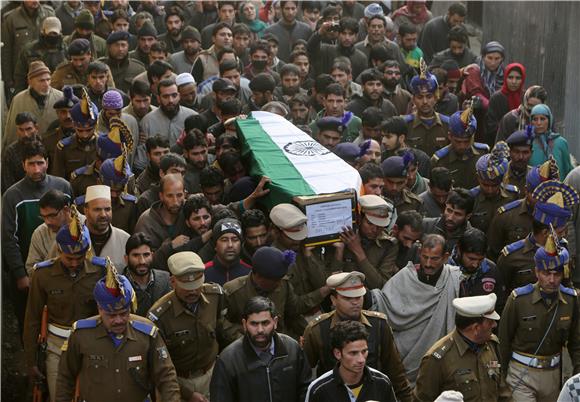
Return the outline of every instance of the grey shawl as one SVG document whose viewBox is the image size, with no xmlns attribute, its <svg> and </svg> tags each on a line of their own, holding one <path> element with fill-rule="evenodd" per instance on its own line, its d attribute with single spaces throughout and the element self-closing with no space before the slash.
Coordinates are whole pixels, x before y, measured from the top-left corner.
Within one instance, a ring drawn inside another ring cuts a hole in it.
<svg viewBox="0 0 580 402">
<path fill-rule="evenodd" d="M 451 303 L 459 294 L 460 271 L 458 267 L 444 265 L 442 273 L 435 287 L 431 286 L 419 281 L 415 267 L 410 261 L 407 266 L 401 270 L 386 283 L 381 291 L 377 289 L 372 291 L 373 301 L 376 306 L 376 310 L 386 314 L 392 329 L 395 341 L 410 381 L 415 381 L 422 357 L 433 344 L 448 333 L 454 328 L 455 311 Z"/>
</svg>

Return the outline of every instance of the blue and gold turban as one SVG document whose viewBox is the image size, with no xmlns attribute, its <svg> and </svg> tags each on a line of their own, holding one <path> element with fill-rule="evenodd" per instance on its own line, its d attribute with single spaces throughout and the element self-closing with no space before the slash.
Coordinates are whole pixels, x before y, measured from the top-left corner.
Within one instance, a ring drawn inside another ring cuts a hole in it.
<svg viewBox="0 0 580 402">
<path fill-rule="evenodd" d="M 96 125 L 99 113 L 97 107 L 90 99 L 87 92 L 83 87 L 83 95 L 81 100 L 71 108 L 70 113 L 72 119 L 75 126 L 88 128 Z"/>
<path fill-rule="evenodd" d="M 113 187 L 121 185 L 126 185 L 132 173 L 129 165 L 127 161 L 127 152 L 125 146 L 123 152 L 118 158 L 111 158 L 104 161 L 100 168 L 101 182 L 109 187 Z"/>
<path fill-rule="evenodd" d="M 556 162 L 552 155 L 549 160 L 543 163 L 542 165 L 534 167 L 529 171 L 526 177 L 526 182 L 527 190 L 531 192 L 541 183 L 548 180 L 559 180 L 559 170 Z"/>
<path fill-rule="evenodd" d="M 540 270 L 556 272 L 563 272 L 566 270 L 569 259 L 569 253 L 567 249 L 562 246 L 552 226 L 551 227 L 551 232 L 548 236 L 548 238 L 544 247 L 540 247 L 536 252 L 534 258 L 536 268 Z"/>
<path fill-rule="evenodd" d="M 467 138 L 472 137 L 475 133 L 477 129 L 477 121 L 473 114 L 473 110 L 470 104 L 464 111 L 460 111 L 456 112 L 450 117 L 449 122 L 449 131 L 453 136 L 461 138 Z"/>
<path fill-rule="evenodd" d="M 497 181 L 501 181 L 507 170 L 509 159 L 509 147 L 505 142 L 501 141 L 495 145 L 490 154 L 483 155 L 478 160 L 476 164 L 476 170 L 478 175 L 482 180 Z"/>
<path fill-rule="evenodd" d="M 97 153 L 100 159 L 103 160 L 111 158 L 116 158 L 122 154 L 123 150 L 123 146 L 126 146 L 128 154 L 133 150 L 133 139 L 129 128 L 119 117 L 114 117 L 110 119 L 109 125 L 110 127 L 109 133 L 100 135 L 97 139 Z"/>
<path fill-rule="evenodd" d="M 95 300 L 100 308 L 111 313 L 131 307 L 132 311 L 136 311 L 137 305 L 136 296 L 132 286 L 126 276 L 120 275 L 112 263 L 108 256 L 106 259 L 106 276 L 100 279 L 96 284 L 93 293 Z"/>
<path fill-rule="evenodd" d="M 56 240 L 57 245 L 61 252 L 68 254 L 78 254 L 87 252 L 91 246 L 90 234 L 88 229 L 80 220 L 80 216 L 75 205 L 71 205 L 71 219 L 69 224 L 61 227 L 57 233 Z"/>
<path fill-rule="evenodd" d="M 435 76 L 429 72 L 426 64 L 423 58 L 420 58 L 420 74 L 413 77 L 410 83 L 411 92 L 416 95 L 421 93 L 426 92 L 435 94 L 438 88 L 438 84 L 437 80 Z"/>
<path fill-rule="evenodd" d="M 547 225 L 552 225 L 558 228 L 564 226 L 572 215 L 572 209 L 580 200 L 578 193 L 568 185 L 558 181 L 550 180 L 539 184 L 531 195 L 536 202 L 533 216 L 535 220 Z"/>
</svg>

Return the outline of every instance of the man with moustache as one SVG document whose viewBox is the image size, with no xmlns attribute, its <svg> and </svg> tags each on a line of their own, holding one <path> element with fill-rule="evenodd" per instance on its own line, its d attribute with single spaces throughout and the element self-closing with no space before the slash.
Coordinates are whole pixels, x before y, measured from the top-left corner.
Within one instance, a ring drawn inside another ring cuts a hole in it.
<svg viewBox="0 0 580 402">
<path fill-rule="evenodd" d="M 73 33 L 65 37 L 63 41 L 67 46 L 77 39 L 84 39 L 89 42 L 90 52 L 95 59 L 105 56 L 107 51 L 106 46 L 106 40 L 103 38 L 95 34 L 95 21 L 93 16 L 89 10 L 81 9 L 75 19 L 75 29 Z"/>
<path fill-rule="evenodd" d="M 74 134 L 74 127 L 70 112 L 74 105 L 79 102 L 79 99 L 74 95 L 72 87 L 68 87 L 63 88 L 63 97 L 54 103 L 53 107 L 55 110 L 58 118 L 52 122 L 45 133 L 42 134 L 42 141 L 48 153 L 51 163 L 59 141 Z M 48 172 L 52 173 L 51 165 Z"/>
<path fill-rule="evenodd" d="M 445 208 L 441 217 L 437 218 L 425 218 L 423 222 L 423 232 L 426 234 L 438 234 L 442 236 L 446 239 L 449 250 L 453 248 L 459 239 L 467 229 L 471 228 L 469 221 L 474 205 L 474 200 L 467 189 L 457 188 L 450 191 L 445 204 Z"/>
<path fill-rule="evenodd" d="M 419 262 L 418 251 L 418 244 L 423 235 L 423 218 L 421 214 L 416 211 L 405 211 L 398 215 L 396 222 L 391 231 L 391 235 L 396 238 L 398 245 L 398 252 L 396 260 L 396 265 L 399 270 L 405 267 L 409 261 L 415 262 Z"/>
<path fill-rule="evenodd" d="M 151 21 L 145 21 L 141 27 L 137 32 L 137 47 L 133 50 L 129 52 L 129 57 L 139 61 L 147 68 L 149 67 L 149 55 L 152 45 L 157 42 L 157 38 L 158 34 L 155 27 Z"/>
<path fill-rule="evenodd" d="M 532 154 L 532 146 L 534 138 L 533 130 L 529 129 L 530 130 L 519 130 L 511 134 L 506 141 L 509 147 L 509 153 L 510 159 L 507 170 L 503 178 L 503 184 L 510 184 L 518 188 L 520 192 L 518 198 L 522 198 L 525 196 L 526 182 L 526 177 L 529 171 L 533 168 L 528 164 Z"/>
<path fill-rule="evenodd" d="M 241 258 L 245 263 L 250 264 L 253 255 L 259 248 L 271 245 L 270 224 L 263 212 L 258 209 L 251 209 L 243 212 L 240 220 L 243 232 L 243 238 L 241 254 Z"/>
<path fill-rule="evenodd" d="M 382 80 L 384 89 L 383 96 L 384 98 L 389 100 L 396 108 L 399 115 L 403 115 L 407 113 L 412 99 L 411 93 L 401 87 L 401 77 L 402 77 L 400 64 L 395 60 L 388 60 L 378 67 L 379 71 L 382 72 Z"/>
<path fill-rule="evenodd" d="M 167 271 L 152 268 L 153 256 L 153 252 L 150 239 L 144 233 L 136 232 L 129 237 L 125 246 L 125 259 L 126 265 L 123 273 L 127 278 L 135 291 L 137 299 L 137 309 L 134 313 L 140 316 L 145 317 L 150 308 L 163 296 L 171 291 L 169 275 Z"/>
<path fill-rule="evenodd" d="M 357 116 L 361 116 L 364 110 L 372 106 L 380 109 L 382 119 L 384 119 L 395 116 L 399 114 L 397 110 L 390 100 L 383 97 L 384 88 L 381 75 L 377 70 L 368 70 L 361 73 L 361 81 L 363 93 L 362 96 L 354 95 L 346 107 L 346 109 L 352 112 Z"/>
<path fill-rule="evenodd" d="M 201 188 L 199 182 L 200 173 L 208 164 L 208 145 L 204 133 L 195 127 L 185 134 L 181 142 L 183 149 L 183 155 L 187 162 L 187 166 L 184 178 L 186 191 L 190 194 L 201 193 Z"/>
<path fill-rule="evenodd" d="M 367 293 L 364 285 L 365 275 L 356 271 L 351 272 L 335 274 L 329 277 L 326 282 L 333 290 L 330 297 L 335 310 L 329 313 L 320 315 L 309 324 L 304 333 L 304 351 L 312 368 L 318 366 L 318 376 L 332 369 L 337 365 L 337 357 L 333 352 L 333 348 L 331 344 L 331 334 L 335 327 L 343 322 L 354 321 L 363 325 L 368 332 L 368 349 L 367 366 L 385 373 L 391 380 L 398 399 L 407 402 L 411 401 L 411 391 L 409 383 L 405 376 L 404 369 L 387 320 L 384 314 L 372 311 L 363 310 L 363 296 Z"/>
<path fill-rule="evenodd" d="M 182 50 L 181 43 L 181 35 L 185 26 L 184 21 L 184 17 L 180 10 L 176 7 L 172 7 L 165 13 L 165 24 L 167 31 L 158 36 L 158 41 L 165 43 L 168 53 L 172 54 Z"/>
<path fill-rule="evenodd" d="M 124 31 L 117 31 L 109 34 L 107 39 L 108 57 L 98 60 L 108 65 L 111 71 L 116 87 L 122 91 L 128 93 L 133 79 L 138 75 L 146 70 L 144 65 L 139 61 L 129 57 L 129 33 Z"/>
<path fill-rule="evenodd" d="M 402 156 L 392 156 L 384 160 L 381 165 L 384 181 L 384 186 L 383 195 L 391 201 L 395 207 L 398 214 L 407 211 L 412 210 L 422 212 L 423 206 L 423 201 L 406 187 L 406 183 L 409 170 L 414 155 L 410 151 L 406 151 Z"/>
<path fill-rule="evenodd" d="M 84 210 L 86 218 L 86 224 L 89 230 L 94 255 L 101 257 L 109 257 L 115 266 L 121 267 L 125 265 L 125 246 L 130 234 L 111 225 L 112 217 L 111 188 L 105 185 L 90 186 L 86 189 L 85 204 Z"/>
<path fill-rule="evenodd" d="M 212 234 L 212 241 L 214 245 L 215 255 L 213 259 L 205 264 L 206 274 L 206 282 L 216 283 L 222 286 L 226 283 L 239 277 L 247 275 L 251 271 L 251 266 L 240 260 L 242 233 L 241 224 L 237 219 L 226 218 L 218 221 L 213 227 Z"/>
<path fill-rule="evenodd" d="M 195 61 L 198 54 L 201 50 L 201 36 L 197 29 L 191 26 L 187 26 L 182 30 L 180 42 L 183 50 L 177 52 L 170 55 L 169 62 L 174 66 L 176 74 L 191 73 Z"/>
</svg>

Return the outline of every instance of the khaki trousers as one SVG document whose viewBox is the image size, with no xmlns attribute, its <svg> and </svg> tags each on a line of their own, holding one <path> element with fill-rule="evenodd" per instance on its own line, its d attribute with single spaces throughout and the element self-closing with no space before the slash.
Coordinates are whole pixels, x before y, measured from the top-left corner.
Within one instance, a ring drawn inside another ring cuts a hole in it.
<svg viewBox="0 0 580 402">
<path fill-rule="evenodd" d="M 512 397 L 514 402 L 555 402 L 558 398 L 560 391 L 560 367 L 549 369 L 540 369 L 529 367 L 518 362 L 512 360 L 509 364 L 508 372 L 506 381 L 512 391 Z"/>
<path fill-rule="evenodd" d="M 49 332 L 47 336 L 46 370 L 47 381 L 50 397 L 50 402 L 55 402 L 56 392 L 56 385 L 60 358 L 62 353 L 61 348 L 65 341 L 65 339 L 52 334 Z"/>
</svg>

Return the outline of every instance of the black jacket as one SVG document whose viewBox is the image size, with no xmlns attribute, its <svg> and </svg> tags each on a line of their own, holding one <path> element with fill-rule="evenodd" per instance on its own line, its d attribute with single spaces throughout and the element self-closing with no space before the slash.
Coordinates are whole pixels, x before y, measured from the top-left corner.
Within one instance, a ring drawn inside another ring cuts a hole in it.
<svg viewBox="0 0 580 402">
<path fill-rule="evenodd" d="M 324 402 L 328 401 L 337 402 L 351 402 L 348 388 L 344 383 L 339 373 L 338 365 L 331 371 L 329 371 L 312 382 L 308 389 L 305 402 Z M 366 401 L 393 402 L 397 401 L 391 382 L 388 377 L 379 371 L 365 366 L 364 371 L 362 389 L 355 401 Z"/>
<path fill-rule="evenodd" d="M 240 338 L 223 350 L 215 365 L 211 381 L 210 392 L 212 402 L 304 402 L 306 391 L 311 380 L 311 369 L 303 352 L 298 343 L 287 335 L 275 333 L 273 339 L 275 343 L 274 356 L 270 362 L 266 363 L 258 357 L 247 336 Z"/>
</svg>

